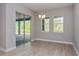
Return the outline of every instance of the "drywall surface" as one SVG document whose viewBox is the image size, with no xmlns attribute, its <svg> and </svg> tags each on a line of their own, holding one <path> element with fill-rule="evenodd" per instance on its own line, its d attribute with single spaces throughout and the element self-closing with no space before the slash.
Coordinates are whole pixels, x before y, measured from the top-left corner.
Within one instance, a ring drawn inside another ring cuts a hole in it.
<svg viewBox="0 0 79 59">
<path fill-rule="evenodd" d="M 73 42 L 76 49 L 78 53 L 77 53 L 79 56 L 79 4 L 74 4 L 74 38 Z"/>
<path fill-rule="evenodd" d="M 73 6 L 69 6 L 67 7 L 59 8 L 48 12 L 47 11 L 46 16 L 50 17 L 50 22 L 49 26 L 50 24 L 49 28 L 49 32 L 41 32 L 41 21 L 38 17 L 37 15 L 36 20 L 36 25 L 37 23 L 36 28 L 36 39 L 43 39 L 54 40 L 59 41 L 72 42 L 73 38 Z M 63 16 L 64 18 L 64 32 L 63 33 L 59 33 L 53 32 L 53 16 Z"/>
<path fill-rule="evenodd" d="M 7 46 L 3 43 L 6 43 L 5 39 L 6 41 L 6 25 L 5 27 L 6 23 L 6 20 L 5 15 L 6 17 L 5 13 L 6 15 L 6 7 L 5 9 L 6 5 L 4 4 L 0 4 L 0 49 L 5 48 Z"/>
<path fill-rule="evenodd" d="M 1 33 L 0 38 L 1 42 L 0 40 L 0 47 L 4 50 L 8 50 L 6 51 L 16 48 L 16 30 L 15 32 L 16 28 L 16 25 L 15 27 L 16 23 L 16 12 L 18 12 L 22 13 L 26 15 L 32 16 L 31 21 L 31 37 L 33 40 L 34 36 L 34 22 L 33 24 L 34 20 L 34 16 L 32 15 L 35 14 L 23 6 L 18 4 L 10 4 L 6 3 L 8 4 L 0 4 L 0 10 L 1 14 L 0 12 L 1 17 L 0 15 L 1 19 L 0 17 L 0 22 L 1 26 L 0 24 L 1 29 L 0 33 L 1 31 L 0 35 Z M 3 42 L 3 40 L 4 40 L 4 41 Z"/>
</svg>

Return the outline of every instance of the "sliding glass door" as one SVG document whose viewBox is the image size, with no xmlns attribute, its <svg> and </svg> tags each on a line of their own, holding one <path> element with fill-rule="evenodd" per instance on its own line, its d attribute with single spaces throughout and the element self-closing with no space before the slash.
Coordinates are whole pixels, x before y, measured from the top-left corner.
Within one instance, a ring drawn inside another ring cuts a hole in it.
<svg viewBox="0 0 79 59">
<path fill-rule="evenodd" d="M 20 13 L 16 13 L 16 46 L 26 43 L 30 41 L 30 27 L 31 17 L 30 16 L 26 16 Z"/>
<path fill-rule="evenodd" d="M 30 32 L 31 26 L 30 28 L 31 22 L 30 18 L 31 20 L 31 18 L 26 16 L 24 17 L 29 19 L 25 20 L 25 39 L 26 41 L 30 41 L 31 37 L 30 39 Z"/>
</svg>

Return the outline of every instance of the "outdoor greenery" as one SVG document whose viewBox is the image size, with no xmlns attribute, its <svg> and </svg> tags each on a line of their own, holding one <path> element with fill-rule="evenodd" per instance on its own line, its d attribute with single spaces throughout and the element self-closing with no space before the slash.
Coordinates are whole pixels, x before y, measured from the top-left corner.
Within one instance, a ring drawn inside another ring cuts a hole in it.
<svg viewBox="0 0 79 59">
<path fill-rule="evenodd" d="M 25 21 L 25 33 L 30 33 L 30 28 L 31 24 L 30 19 L 29 21 Z"/>
<path fill-rule="evenodd" d="M 54 27 L 53 25 L 54 29 L 53 27 L 54 32 L 63 32 L 63 17 L 57 17 L 55 18 L 54 19 Z"/>
<path fill-rule="evenodd" d="M 30 33 L 30 20 L 26 21 L 25 20 L 25 25 L 24 24 L 24 21 L 20 21 L 20 26 L 18 23 L 19 21 L 16 21 L 16 34 L 18 34 L 19 25 L 20 27 L 20 34 L 24 34 L 24 26 L 25 26 L 25 34 L 26 33 Z"/>
<path fill-rule="evenodd" d="M 54 18 L 52 24 L 53 22 L 53 26 L 52 29 L 53 27 L 53 32 L 63 32 L 63 17 L 56 17 Z M 47 19 L 41 19 L 41 23 L 42 31 L 45 32 L 49 32 L 49 18 L 45 18 Z"/>
<path fill-rule="evenodd" d="M 18 34 L 18 22 L 16 20 L 16 34 Z"/>
<path fill-rule="evenodd" d="M 63 24 L 59 23 L 61 24 L 55 23 L 54 26 L 54 32 L 63 32 Z"/>
<path fill-rule="evenodd" d="M 42 22 L 41 26 L 42 24 L 42 31 L 47 32 L 49 32 L 49 18 L 45 19 L 41 19 L 41 24 Z"/>
<path fill-rule="evenodd" d="M 56 32 L 63 32 L 63 17 L 57 17 L 53 19 L 53 31 Z M 42 23 L 41 21 L 42 25 L 42 31 L 49 32 L 49 19 L 42 19 Z M 25 22 L 25 33 L 30 33 L 30 20 L 26 21 Z M 24 32 L 24 21 L 20 21 L 20 34 L 23 34 Z M 19 29 L 18 25 L 18 21 L 16 21 L 16 34 L 18 34 L 18 29 Z"/>
</svg>

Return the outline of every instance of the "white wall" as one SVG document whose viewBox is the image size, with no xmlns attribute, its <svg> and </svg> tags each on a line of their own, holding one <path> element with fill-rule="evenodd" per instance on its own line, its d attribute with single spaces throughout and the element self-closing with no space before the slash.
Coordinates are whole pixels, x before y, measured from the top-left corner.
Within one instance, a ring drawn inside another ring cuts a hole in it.
<svg viewBox="0 0 79 59">
<path fill-rule="evenodd" d="M 5 27 L 6 23 L 6 20 L 5 15 L 6 17 L 5 13 L 6 15 L 5 9 L 6 11 L 5 4 L 0 4 L 0 49 L 4 48 L 5 50 L 6 46 L 4 43 L 6 43 L 5 39 L 6 41 L 6 25 Z"/>
<path fill-rule="evenodd" d="M 74 4 L 74 38 L 73 42 L 79 56 L 79 4 Z"/>
<path fill-rule="evenodd" d="M 73 38 L 73 7 L 72 6 L 68 6 L 68 7 L 59 8 L 46 13 L 46 15 L 50 17 L 50 31 L 48 32 L 41 32 L 41 23 L 39 19 L 37 18 L 39 17 L 36 18 L 37 20 L 36 24 L 37 22 L 36 29 L 36 39 L 45 39 L 58 41 L 71 42 L 72 42 Z M 53 16 L 63 16 L 64 18 L 64 33 L 54 33 L 53 30 L 53 24 L 52 26 L 53 22 Z"/>
<path fill-rule="evenodd" d="M 7 50 L 11 48 L 16 47 L 16 36 L 15 29 L 16 15 L 16 11 L 17 11 L 26 15 L 28 15 L 32 16 L 32 20 L 30 21 L 32 21 L 31 26 L 31 38 L 33 39 L 37 38 L 35 39 L 43 39 L 54 40 L 59 41 L 72 42 L 73 39 L 73 42 L 78 50 L 79 50 L 79 38 L 78 34 L 79 36 L 79 30 L 78 32 L 79 28 L 79 22 L 78 24 L 79 20 L 78 21 L 79 17 L 79 4 L 75 4 L 74 12 L 73 9 L 72 5 L 70 8 L 70 6 L 68 7 L 59 8 L 46 13 L 47 16 L 50 16 L 50 32 L 41 32 L 41 24 L 39 19 L 38 18 L 37 14 L 35 14 L 29 10 L 22 6 L 18 4 L 0 4 L 0 49 L 2 49 Z M 53 15 L 54 16 L 63 16 L 64 18 L 64 33 L 54 33 L 52 30 L 53 26 L 51 26 L 52 24 Z M 75 15 L 74 22 L 73 24 L 73 18 Z M 36 17 L 35 19 L 33 18 Z"/>
<path fill-rule="evenodd" d="M 32 39 L 34 39 L 34 16 L 33 15 L 34 13 L 24 7 L 25 7 L 18 4 L 2 4 L 2 5 L 0 5 L 2 7 L 0 8 L 0 12 L 2 12 L 2 14 L 0 13 L 0 15 L 2 15 L 2 17 L 0 16 L 1 18 L 0 18 L 1 20 L 0 21 L 1 21 L 1 25 L 0 25 L 0 28 L 3 28 L 1 29 L 2 31 L 0 31 L 1 33 L 0 33 L 1 35 L 0 35 L 0 39 L 1 39 L 0 42 L 1 45 L 0 46 L 1 48 L 5 50 L 9 50 L 12 49 L 16 47 L 16 31 L 15 30 L 16 30 L 15 24 L 16 24 L 16 11 L 25 14 L 26 15 L 32 16 L 31 22 L 33 22 L 31 23 L 31 37 L 32 37 Z M 4 40 L 4 41 L 1 41 L 1 40 Z M 3 32 L 5 32 L 4 34 Z M 5 18 L 5 19 L 2 19 Z M 4 20 L 2 21 L 2 20 Z M 2 23 L 2 22 L 4 22 Z M 4 36 L 4 35 L 6 35 Z M 2 8 L 2 9 L 1 9 Z M 2 34 L 3 34 L 3 35 Z M 2 35 L 2 36 L 1 35 Z"/>
</svg>

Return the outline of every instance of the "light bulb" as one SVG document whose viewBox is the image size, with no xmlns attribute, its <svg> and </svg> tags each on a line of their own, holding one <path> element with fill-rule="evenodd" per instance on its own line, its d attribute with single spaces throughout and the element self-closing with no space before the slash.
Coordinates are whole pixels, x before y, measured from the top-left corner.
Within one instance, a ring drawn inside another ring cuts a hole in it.
<svg viewBox="0 0 79 59">
<path fill-rule="evenodd" d="M 43 16 L 39 15 L 37 16 L 40 18 Z"/>
<path fill-rule="evenodd" d="M 42 18 L 45 18 L 46 17 L 45 13 L 43 16 L 42 14 Z"/>
</svg>

